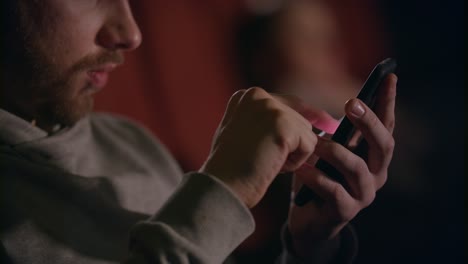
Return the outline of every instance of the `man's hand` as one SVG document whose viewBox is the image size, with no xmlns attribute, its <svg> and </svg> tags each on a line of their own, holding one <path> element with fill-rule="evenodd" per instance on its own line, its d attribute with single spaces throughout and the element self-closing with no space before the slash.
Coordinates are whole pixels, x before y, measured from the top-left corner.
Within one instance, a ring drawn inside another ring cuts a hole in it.
<svg viewBox="0 0 468 264">
<path fill-rule="evenodd" d="M 345 147 L 326 139 L 319 138 L 316 147 L 314 155 L 297 171 L 294 186 L 296 192 L 301 185 L 305 184 L 315 192 L 320 198 L 309 203 L 302 207 L 298 207 L 293 204 L 290 211 L 288 226 L 292 239 L 293 246 L 298 256 L 307 257 L 311 254 L 313 247 L 336 236 L 347 223 L 360 211 L 372 203 L 378 190 L 383 186 L 387 178 L 387 171 L 393 154 L 394 142 L 392 135 L 395 122 L 394 112 L 397 78 L 392 73 L 384 82 L 381 91 L 378 95 L 376 104 L 375 113 L 359 100 L 355 99 L 348 101 L 345 107 L 346 114 L 359 131 L 358 136 L 362 135 L 365 141 L 359 146 L 352 146 Z M 346 183 L 342 185 L 328 177 L 322 172 L 313 166 L 319 157 L 323 159 L 335 167 L 344 177 Z M 359 149 L 359 156 L 351 151 L 355 147 Z"/>
<path fill-rule="evenodd" d="M 320 129 L 333 132 L 339 123 L 323 111 L 311 109 L 305 106 L 296 97 L 272 95 L 259 88 L 253 88 L 235 93 L 230 101 L 224 117 L 216 133 L 210 155 L 200 171 L 217 177 L 226 183 L 249 208 L 255 206 L 263 196 L 276 175 L 281 172 L 296 171 L 294 187 L 296 191 L 302 184 L 306 184 L 320 197 L 320 201 L 314 201 L 302 207 L 291 206 L 288 225 L 296 255 L 307 257 L 311 248 L 335 237 L 348 222 L 361 210 L 369 205 L 374 199 L 377 190 L 381 188 L 386 181 L 388 167 L 392 157 L 394 142 L 392 135 L 394 124 L 394 112 L 396 89 L 396 76 L 391 74 L 385 81 L 376 102 L 375 113 L 356 98 L 348 101 L 345 107 L 347 115 L 358 131 L 356 137 L 363 135 L 364 145 L 345 147 L 326 139 L 318 138 L 312 131 L 312 125 Z M 329 178 L 313 166 L 319 156 L 336 168 L 344 175 L 345 183 L 342 185 Z M 362 152 L 360 156 L 350 151 L 355 146 Z"/>
<path fill-rule="evenodd" d="M 229 103 L 224 117 L 216 133 L 210 155 L 200 171 L 214 176 L 220 179 L 228 185 L 249 208 L 254 207 L 258 203 L 275 177 L 282 171 L 295 171 L 308 160 L 315 149 L 318 137 L 312 132 L 312 124 L 324 129 L 333 130 L 337 125 L 337 121 L 325 112 L 307 108 L 297 99 L 291 96 L 272 95 L 259 88 L 251 88 L 247 90 L 239 91 L 232 96 Z"/>
</svg>

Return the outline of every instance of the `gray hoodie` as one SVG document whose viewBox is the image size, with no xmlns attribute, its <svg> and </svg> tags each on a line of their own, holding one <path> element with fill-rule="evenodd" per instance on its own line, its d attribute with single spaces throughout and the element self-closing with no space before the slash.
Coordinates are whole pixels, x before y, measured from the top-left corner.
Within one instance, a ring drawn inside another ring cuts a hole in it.
<svg viewBox="0 0 468 264">
<path fill-rule="evenodd" d="M 0 237 L 2 258 L 15 263 L 178 263 L 222 263 L 237 246 L 254 231 L 254 222 L 249 210 L 221 181 L 209 175 L 190 173 L 185 176 L 167 150 L 147 131 L 123 118 L 102 114 L 93 114 L 69 128 L 62 129 L 52 135 L 5 111 L 0 109 L 0 163 L 1 195 L 0 204 L 1 222 Z M 285 253 L 278 261 L 284 262 L 295 262 L 294 258 Z"/>
</svg>

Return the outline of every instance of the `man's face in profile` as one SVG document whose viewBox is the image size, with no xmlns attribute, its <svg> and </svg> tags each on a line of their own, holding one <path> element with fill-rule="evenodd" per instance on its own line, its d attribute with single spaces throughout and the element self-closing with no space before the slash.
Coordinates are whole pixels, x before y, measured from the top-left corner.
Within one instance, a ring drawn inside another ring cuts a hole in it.
<svg viewBox="0 0 468 264">
<path fill-rule="evenodd" d="M 37 120 L 38 124 L 48 126 L 57 124 L 71 125 L 91 111 L 93 103 L 93 95 L 106 85 L 109 73 L 124 60 L 123 51 L 135 49 L 141 42 L 140 32 L 134 20 L 127 0 L 18 0 L 16 8 L 17 14 L 17 40 L 21 55 L 15 63 L 20 65 L 10 77 L 16 79 L 10 82 L 16 87 L 6 87 L 18 91 L 7 93 L 15 95 L 9 99 L 12 108 L 25 118 Z"/>
</svg>

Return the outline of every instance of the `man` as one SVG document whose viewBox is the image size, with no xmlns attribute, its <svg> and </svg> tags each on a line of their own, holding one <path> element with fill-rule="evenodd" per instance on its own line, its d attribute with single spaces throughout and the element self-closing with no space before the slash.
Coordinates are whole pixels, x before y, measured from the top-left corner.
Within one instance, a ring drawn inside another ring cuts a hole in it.
<svg viewBox="0 0 468 264">
<path fill-rule="evenodd" d="M 380 95 L 375 113 L 357 100 L 350 100 L 345 107 L 346 113 L 368 142 L 367 159 L 363 160 L 346 148 L 314 135 L 312 125 L 331 132 L 336 128 L 336 121 L 322 111 L 308 109 L 295 98 L 271 95 L 259 88 L 238 91 L 231 99 L 214 139 L 211 153 L 199 171 L 183 176 L 174 161 L 161 145 L 144 130 L 124 119 L 100 114 L 91 114 L 93 95 L 105 85 L 110 71 L 123 62 L 123 52 L 135 49 L 142 40 L 127 0 L 98 1 L 48 0 L 9 0 L 3 2 L 2 33 L 5 37 L 5 58 L 2 62 L 2 85 L 0 105 L 0 167 L 2 183 L 1 216 L 2 260 L 19 263 L 219 263 L 225 260 L 235 247 L 253 231 L 254 225 L 248 209 L 258 203 L 271 182 L 279 172 L 296 171 L 297 183 L 305 183 L 321 197 L 321 204 L 313 202 L 303 207 L 292 206 L 288 222 L 284 229 L 285 252 L 278 261 L 295 263 L 303 261 L 314 263 L 345 262 L 352 260 L 355 249 L 354 238 L 347 224 L 359 211 L 371 203 L 377 190 L 384 184 L 393 149 L 394 103 L 396 76 L 388 77 Z M 344 174 L 347 186 L 340 185 L 309 165 L 318 156 L 328 161 Z"/>
</svg>

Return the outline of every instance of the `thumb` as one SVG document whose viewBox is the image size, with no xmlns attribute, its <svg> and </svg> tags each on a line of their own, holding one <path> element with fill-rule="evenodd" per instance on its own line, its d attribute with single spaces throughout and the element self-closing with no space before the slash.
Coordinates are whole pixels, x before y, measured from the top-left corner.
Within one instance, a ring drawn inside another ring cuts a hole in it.
<svg viewBox="0 0 468 264">
<path fill-rule="evenodd" d="M 238 104 L 240 100 L 244 94 L 246 90 L 244 89 L 243 89 L 235 92 L 231 97 L 229 101 L 225 112 L 223 118 L 221 122 L 221 126 L 225 126 L 230 120 L 234 113 L 237 108 Z"/>
<path fill-rule="evenodd" d="M 215 149 L 217 145 L 217 139 L 219 135 L 221 129 L 227 125 L 225 124 L 228 124 L 232 117 L 240 101 L 246 90 L 237 90 L 231 97 L 229 101 L 225 112 L 221 122 L 217 129 L 216 130 L 212 140 L 211 146 L 211 150 Z"/>
</svg>

